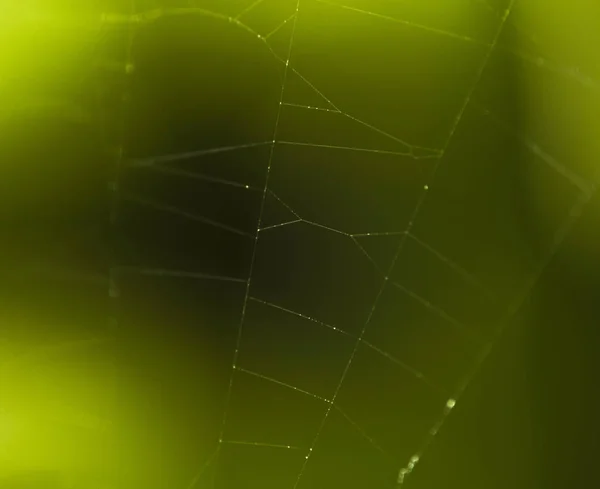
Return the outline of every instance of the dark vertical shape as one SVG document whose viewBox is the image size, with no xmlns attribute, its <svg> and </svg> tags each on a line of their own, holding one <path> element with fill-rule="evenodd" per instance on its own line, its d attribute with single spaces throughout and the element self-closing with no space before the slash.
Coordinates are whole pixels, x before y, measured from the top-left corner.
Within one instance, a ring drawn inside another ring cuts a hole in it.
<svg viewBox="0 0 600 489">
<path fill-rule="evenodd" d="M 118 214 L 120 203 L 120 189 L 122 169 L 127 153 L 127 138 L 128 120 L 127 107 L 131 98 L 129 78 L 133 71 L 132 48 L 136 26 L 134 19 L 136 12 L 136 0 L 130 0 L 124 4 L 122 14 L 129 19 L 121 25 L 117 25 L 113 32 L 113 44 L 116 48 L 116 56 L 109 57 L 109 61 L 114 61 L 119 68 L 114 79 L 109 79 L 110 84 L 101 86 L 101 109 L 104 114 L 104 144 L 112 158 L 107 188 L 109 195 L 109 211 L 107 244 L 110 250 L 107 329 L 113 335 L 117 343 L 114 360 L 119 368 L 123 363 L 123 351 L 119 344 L 119 329 L 121 284 L 118 269 L 120 240 L 117 231 Z M 121 430 L 119 411 L 119 390 L 121 378 L 117 373 L 117 404 L 115 408 L 115 447 L 118 453 L 115 458 L 114 479 L 118 487 L 127 487 L 131 482 L 127 477 L 127 468 L 122 466 L 119 438 Z"/>
<path fill-rule="evenodd" d="M 531 353 L 526 366 L 530 377 L 529 384 L 533 401 L 535 446 L 540 462 L 538 487 L 595 486 L 598 482 L 595 456 L 598 452 L 599 428 L 597 420 L 599 404 L 597 391 L 598 351 L 600 345 L 597 327 L 600 280 L 600 270 L 596 264 L 581 260 L 579 246 L 582 242 L 597 249 L 600 244 L 600 236 L 597 231 L 597 219 L 600 201 L 595 197 L 561 250 L 548 268 L 524 311 L 528 320 L 527 350 Z"/>
</svg>

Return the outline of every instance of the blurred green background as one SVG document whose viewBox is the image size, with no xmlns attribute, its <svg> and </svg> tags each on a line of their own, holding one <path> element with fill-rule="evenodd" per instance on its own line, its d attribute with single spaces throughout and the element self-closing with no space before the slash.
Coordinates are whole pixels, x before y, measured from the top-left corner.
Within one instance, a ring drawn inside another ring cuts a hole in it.
<svg viewBox="0 0 600 489">
<path fill-rule="evenodd" d="M 109 239 L 110 195 L 106 184 L 116 178 L 120 146 L 131 159 L 193 150 L 201 131 L 205 147 L 236 134 L 253 134 L 262 123 L 272 128 L 284 68 L 271 55 L 287 56 L 284 20 L 293 14 L 296 2 L 235 0 L 227 1 L 1 1 L 0 5 L 0 198 L 2 222 L 2 311 L 0 332 L 0 488 L 33 487 L 33 482 L 8 482 L 16 474 L 49 474 L 65 487 L 186 487 L 218 441 L 209 428 L 193 428 L 207 438 L 182 437 L 195 406 L 191 404 L 170 409 L 148 406 L 149 400 L 169 397 L 143 375 L 166 375 L 153 355 L 164 348 L 161 359 L 174 369 L 165 384 L 184 392 L 190 379 L 203 387 L 196 396 L 219 395 L 228 378 L 212 377 L 213 359 L 233 354 L 229 337 L 216 349 L 207 341 L 221 334 L 207 324 L 196 363 L 176 365 L 179 358 L 196 358 L 184 339 L 169 341 L 154 328 L 152 312 L 143 313 L 132 330 L 115 334 L 109 325 L 108 270 L 114 260 L 115 238 Z M 494 99 L 511 130 L 519 134 L 543 134 L 546 140 L 534 149 L 553 148 L 544 159 L 581 186 L 586 208 L 558 254 L 552 241 L 541 264 L 551 263 L 466 394 L 465 399 L 405 485 L 410 489 L 445 487 L 558 487 L 583 485 L 596 441 L 594 383 L 598 278 L 600 238 L 595 230 L 600 209 L 594 193 L 600 155 L 598 82 L 599 8 L 592 2 L 459 0 L 352 0 L 330 3 L 375 23 L 366 24 L 319 13 L 330 2 L 300 1 L 311 23 L 299 24 L 304 60 L 341 99 L 356 100 L 356 107 L 418 146 L 440 149 L 475 75 L 448 50 L 438 79 L 424 76 L 432 64 L 430 38 L 406 37 L 407 45 L 391 42 L 377 22 L 386 20 L 402 28 L 446 33 L 442 47 L 465 38 L 478 62 L 489 47 L 518 60 L 481 79 L 507 97 Z M 490 274 L 498 276 L 498 288 L 509 294 L 520 290 L 511 267 L 524 247 L 521 229 L 535 242 L 544 229 L 560 230 L 572 190 L 561 192 L 553 179 L 541 179 L 507 149 L 502 158 L 515 168 L 514 200 L 524 201 L 524 220 L 507 239 L 519 251 L 487 255 Z M 68 295 L 52 295 L 52 276 L 89 286 L 98 310 L 77 304 L 84 288 L 73 284 Z M 511 30 L 527 33 L 527 42 L 492 36 L 509 5 Z M 77 310 L 77 322 L 65 328 L 60 315 L 51 316 L 40 297 L 64 310 Z M 240 13 L 240 23 L 268 38 L 273 53 L 227 20 Z M 324 125 L 316 132 L 348 138 L 341 127 Z M 519 62 L 539 66 L 535 75 L 520 76 Z M 196 413 L 208 426 L 219 422 L 220 413 Z M 343 57 L 344 74 L 328 75 L 327 68 Z M 178 119 L 156 117 L 167 107 L 177 106 Z M 363 76 L 365 92 L 355 95 L 351 81 Z M 140 29 L 138 41 L 128 52 L 130 29 Z M 216 300 L 201 310 L 208 315 L 225 306 Z M 183 462 L 180 455 L 197 444 L 203 448 Z M 398 92 L 398 100 L 376 95 L 387 84 L 387 93 Z M 479 142 L 484 137 L 475 130 L 464 138 Z M 140 250 L 135 243 L 119 244 L 134 254 Z M 527 50 L 533 38 L 543 57 Z M 394 85 L 394 76 L 408 80 L 400 89 Z M 226 249 L 214 262 L 232 260 Z M 139 340 L 146 327 L 157 334 Z M 470 175 L 466 170 L 460 180 L 468 187 Z M 369 168 L 355 180 L 369 179 Z M 207 60 L 194 67 L 193 56 Z M 192 40 L 196 28 L 205 36 Z M 222 70 L 222 78 L 205 75 Z M 332 52 L 320 56 L 325 44 Z M 446 229 L 442 218 L 434 226 Z M 423 356 L 436 355 L 423 347 Z M 161 22 L 172 13 L 176 20 Z"/>
</svg>

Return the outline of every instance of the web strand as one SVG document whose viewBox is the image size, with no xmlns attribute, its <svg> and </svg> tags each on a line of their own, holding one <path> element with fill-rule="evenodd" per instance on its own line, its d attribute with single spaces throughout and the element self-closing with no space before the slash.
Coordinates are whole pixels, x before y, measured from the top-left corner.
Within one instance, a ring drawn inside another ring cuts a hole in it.
<svg viewBox="0 0 600 489">
<path fill-rule="evenodd" d="M 470 37 L 454 33 L 450 31 L 443 30 L 420 24 L 371 11 L 366 10 L 326 0 L 314 0 L 320 3 L 355 12 L 375 18 L 386 21 L 404 25 L 447 37 L 474 44 L 482 45 L 486 45 L 488 44 Z"/>
<path fill-rule="evenodd" d="M 217 444 L 215 449 L 207 459 L 202 465 L 191 481 L 186 487 L 186 489 L 198 489 L 196 486 L 200 478 L 208 468 L 215 460 L 217 458 L 219 451 L 221 445 Z"/>
<path fill-rule="evenodd" d="M 475 80 L 454 121 L 444 146 L 442 156 L 435 164 L 431 177 L 431 182 L 435 179 L 438 169 L 459 125 L 463 115 L 481 78 L 494 49 L 498 41 L 516 0 L 511 0 L 509 5 L 504 12 L 491 45 L 484 56 L 483 60 L 476 75 Z M 430 430 L 418 451 L 410 460 L 408 464 L 400 469 L 397 481 L 398 485 L 403 485 L 406 476 L 412 472 L 416 464 L 419 460 L 436 435 L 454 406 L 457 400 L 466 388 L 471 376 L 467 381 L 462 383 L 455 394 L 448 402 L 440 418 Z M 411 229 L 428 194 L 429 185 L 427 185 L 421 195 L 413 212 L 407 228 L 407 234 L 410 233 Z M 393 268 L 398 257 L 402 251 L 405 240 L 403 237 L 390 267 L 390 273 Z M 491 349 L 492 343 L 488 342 L 484 347 L 479 356 L 480 359 L 487 357 L 487 353 Z M 482 361 L 475 362 L 476 368 L 480 367 Z M 377 306 L 378 299 L 376 299 L 373 309 Z M 383 286 L 378 296 L 378 298 L 383 290 Z"/>
<path fill-rule="evenodd" d="M 252 234 L 246 232 L 242 230 L 233 227 L 193 213 L 189 211 L 181 209 L 176 206 L 163 203 L 150 198 L 144 197 L 132 193 L 123 194 L 123 198 L 141 205 L 153 208 L 154 210 L 163 212 L 178 216 L 189 220 L 199 222 L 230 233 L 249 238 L 253 238 Z"/>
<path fill-rule="evenodd" d="M 149 167 L 161 163 L 166 163 L 201 157 L 208 155 L 234 151 L 242 149 L 271 145 L 273 141 L 263 141 L 261 142 L 244 144 L 231 146 L 211 148 L 174 154 L 135 159 L 131 159 L 127 161 L 127 166 L 132 168 Z"/>
<path fill-rule="evenodd" d="M 286 313 L 291 315 L 314 323 L 320 326 L 334 331 L 340 334 L 360 342 L 379 355 L 399 366 L 418 380 L 422 382 L 436 392 L 444 392 L 446 391 L 430 380 L 422 373 L 413 367 L 400 360 L 391 354 L 365 340 L 364 338 L 359 339 L 357 336 L 347 332 L 333 325 L 328 324 L 309 316 L 269 302 L 253 297 L 248 298 L 255 302 Z M 265 380 L 272 380 L 264 376 Z"/>
<path fill-rule="evenodd" d="M 262 221 L 268 189 L 270 175 L 275 147 L 279 131 L 279 125 L 282 109 L 283 100 L 288 73 L 288 69 L 293 47 L 293 43 L 300 0 L 298 0 L 296 7 L 296 14 L 293 21 L 285 66 L 273 134 L 273 141 L 270 150 L 260 208 L 250 263 L 250 267 L 238 330 L 229 383 L 226 396 L 224 412 L 220 436 L 219 440 L 223 439 L 224 431 L 226 426 L 228 407 L 231 397 L 234 379 L 236 370 L 240 370 L 237 364 L 243 331 L 243 327 L 245 319 L 246 310 L 250 294 L 250 289 L 259 238 L 259 233 Z"/>
<path fill-rule="evenodd" d="M 546 165 L 564 178 L 581 191 L 585 193 L 590 191 L 592 184 L 576 172 L 567 167 L 564 163 L 560 162 L 540 148 L 538 144 L 533 141 L 526 136 L 510 128 L 497 117 L 493 112 L 479 104 L 475 99 L 471 101 L 474 108 L 484 115 L 490 118 L 497 127 L 506 133 L 510 134 L 521 142 L 531 153 L 537 157 Z"/>
<path fill-rule="evenodd" d="M 291 20 L 295 18 L 296 14 L 294 13 L 277 26 L 275 28 L 265 35 L 263 37 L 264 40 L 267 40 L 275 34 L 282 28 Z"/>
<path fill-rule="evenodd" d="M 265 0 L 255 0 L 254 2 L 249 5 L 234 17 L 235 20 L 238 20 L 243 16 L 248 13 L 263 2 Z"/>
<path fill-rule="evenodd" d="M 331 403 L 331 401 L 322 397 L 292 385 L 265 375 L 237 366 L 236 365 L 235 370 L 261 379 L 269 382 L 286 388 L 313 398 L 317 399 L 326 403 Z"/>
<path fill-rule="evenodd" d="M 237 445 L 250 446 L 257 447 L 272 448 L 276 448 L 296 450 L 302 450 L 302 448 L 296 446 L 279 444 L 275 444 L 260 442 L 256 442 L 233 440 L 223 440 L 220 442 L 224 444 Z"/>
<path fill-rule="evenodd" d="M 353 350 L 342 374 L 339 382 L 332 397 L 332 405 L 330 405 L 326 412 L 297 478 L 294 489 L 298 487 L 301 479 L 314 448 L 318 440 L 330 414 L 332 406 L 335 402 L 341 388 L 354 359 L 367 327 L 370 323 L 372 317 L 381 296 L 388 282 L 388 278 L 395 265 L 396 261 L 402 250 L 407 237 L 411 230 L 413 223 L 417 217 L 429 189 L 429 185 L 426 185 L 415 207 L 404 235 L 402 237 L 400 243 L 389 267 L 387 275 L 385 276 L 366 321 L 360 333 Z M 486 53 L 478 71 L 475 77 L 475 80 L 453 123 L 442 152 L 441 158 L 437 160 L 432 173 L 431 180 L 433 180 L 444 155 L 453 137 L 457 127 L 461 120 L 466 108 L 486 66 L 495 45 L 499 37 L 515 0 L 511 0 L 511 4 L 506 10 L 502 20 L 495 34 L 494 40 Z M 414 456 L 409 463 L 410 471 L 418 460 L 418 456 Z M 408 470 L 405 468 L 400 471 L 398 482 L 402 483 L 405 475 L 402 471 Z M 454 406 L 455 401 L 453 398 L 448 404 Z"/>
</svg>

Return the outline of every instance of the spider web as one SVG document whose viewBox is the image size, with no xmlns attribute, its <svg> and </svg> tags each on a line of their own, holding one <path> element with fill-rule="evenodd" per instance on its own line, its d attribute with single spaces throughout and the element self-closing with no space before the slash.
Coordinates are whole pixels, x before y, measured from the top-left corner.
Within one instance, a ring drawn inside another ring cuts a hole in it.
<svg viewBox="0 0 600 489">
<path fill-rule="evenodd" d="M 509 16 L 514 1 L 498 14 L 499 20 L 494 37 L 489 42 L 473 84 L 455 118 L 445 142 L 438 148 L 428 148 L 410 144 L 397 137 L 342 110 L 294 67 L 293 58 L 296 26 L 301 14 L 301 2 L 298 1 L 292 14 L 264 35 L 256 34 L 258 38 L 265 42 L 274 55 L 284 66 L 280 98 L 269 155 L 264 186 L 258 190 L 262 195 L 257 227 L 254 236 L 255 243 L 250 261 L 249 277 L 247 281 L 228 391 L 222 431 L 214 457 L 218 458 L 220 446 L 227 443 L 295 450 L 303 450 L 299 447 L 265 443 L 258 441 L 237 441 L 224 439 L 228 416 L 227 408 L 234 388 L 236 375 L 245 374 L 278 384 L 319 400 L 325 404 L 325 411 L 315 435 L 308 448 L 294 485 L 300 485 L 332 410 L 336 409 L 384 456 L 389 456 L 368 433 L 347 415 L 337 403 L 338 395 L 360 345 L 366 345 L 387 359 L 398 364 L 421 381 L 435 388 L 425 375 L 367 341 L 364 336 L 397 260 L 407 240 L 413 239 L 436 254 L 442 261 L 468 280 L 479 285 L 476 280 L 455 263 L 437 252 L 414 236 L 411 231 L 428 194 L 430 182 L 434 181 L 435 175 L 472 96 Z M 301 224 L 317 227 L 351 240 L 382 275 L 381 285 L 366 320 L 357 334 L 352 335 L 354 345 L 338 383 L 329 397 L 325 398 L 258 372 L 251 371 L 240 365 L 240 355 L 247 305 L 252 301 L 318 324 L 342 334 L 343 330 L 296 311 L 251 296 L 251 288 L 257 250 L 261 237 L 265 232 L 288 226 L 296 226 Z M 392 154 L 416 159 L 433 158 L 435 163 L 410 216 L 407 228 L 397 231 L 351 233 L 303 217 L 270 190 L 269 182 L 276 145 L 307 146 L 356 152 Z M 281 115 L 284 106 L 345 117 L 398 143 L 400 150 L 393 151 L 376 147 L 368 148 L 353 147 L 288 140 L 280 136 Z M 486 357 L 501 331 L 500 326 L 480 351 L 472 369 L 448 398 L 441 410 L 441 414 L 428 431 L 407 464 L 398 469 L 397 484 L 402 485 L 438 432 L 472 377 Z M 374 258 L 377 254 L 366 251 L 372 244 L 361 245 L 361 239 L 396 236 L 391 262 L 387 266 Z M 311 90 L 314 103 L 302 104 L 286 101 L 286 86 L 292 78 L 303 85 L 304 91 Z M 337 7 L 388 21 L 404 23 L 416 29 L 426 27 L 366 10 L 333 3 Z M 394 284 L 430 310 L 456 324 L 456 321 L 439 308 L 398 284 Z M 289 26 L 287 50 L 273 48 L 268 42 L 281 30 Z M 250 29 L 239 21 L 264 2 L 256 1 L 229 19 L 245 29 Z M 280 204 L 277 217 L 269 216 L 264 210 L 269 201 Z M 478 42 L 471 38 L 430 28 L 433 33 L 457 37 L 464 42 Z M 161 158 L 162 162 L 199 155 L 191 153 Z M 155 158 L 138 163 L 142 165 L 155 165 L 159 159 Z M 518 300 L 509 310 L 508 317 L 518 308 Z M 563 233 L 562 228 L 557 234 L 556 245 Z M 586 197 L 575 205 L 577 209 L 587 198 L 587 192 Z M 237 148 L 220 148 L 224 151 Z M 213 463 L 213 456 L 207 463 Z M 189 487 L 194 487 L 195 479 Z"/>
<path fill-rule="evenodd" d="M 248 35 L 248 42 L 258 40 L 281 68 L 280 88 L 272 136 L 269 140 L 134 158 L 127 158 L 126 118 L 118 129 L 115 171 L 108 188 L 112 191 L 111 223 L 116 226 L 123 200 L 127 200 L 150 209 L 214 228 L 253 242 L 247 277 L 228 276 L 195 269 L 172 269 L 141 265 L 121 265 L 115 257 L 109 280 L 109 296 L 117 312 L 120 300 L 119 277 L 123 272 L 151 276 L 239 283 L 244 289 L 219 440 L 215 449 L 189 483 L 188 488 L 204 487 L 204 475 L 209 467 L 217 466 L 224 447 L 234 445 L 245 447 L 249 450 L 293 451 L 301 462 L 293 478 L 292 487 L 302 489 L 332 416 L 336 413 L 379 453 L 390 473 L 381 478 L 389 486 L 402 485 L 421 459 L 508 323 L 554 253 L 595 189 L 585 180 L 541 151 L 538 146 L 528 146 L 548 165 L 574 183 L 580 192 L 562 225 L 555 231 L 543 257 L 523 281 L 518 294 L 508 300 L 489 334 L 481 334 L 421 292 L 405 285 L 395 270 L 407 249 L 419 249 L 434 257 L 440 267 L 445 267 L 483 296 L 497 299 L 494 291 L 448 256 L 438 251 L 415 231 L 423 210 L 436 188 L 438 169 L 442 166 L 469 107 L 480 107 L 473 98 L 491 56 L 510 17 L 515 1 L 511 0 L 505 7 L 497 10 L 484 1 L 473 2 L 493 14 L 494 35 L 484 39 L 476 33 L 462 34 L 421 23 L 416 12 L 407 10 L 406 17 L 387 14 L 385 4 L 378 9 L 365 2 L 330 2 L 322 0 L 295 0 L 284 8 L 277 8 L 267 0 L 258 0 L 245 5 L 232 1 L 231 12 L 208 2 L 190 2 L 186 6 L 152 8 L 133 1 L 128 12 L 121 14 L 104 14 L 102 22 L 106 29 L 117 26 L 124 27 L 127 48 L 124 62 L 120 67 L 125 77 L 135 72 L 137 64 L 132 52 L 136 29 L 167 16 L 204 16 L 234 25 Z M 383 23 L 397 25 L 476 46 L 479 55 L 467 89 L 444 137 L 429 148 L 416 130 L 407 141 L 392 130 L 366 120 L 337 101 L 307 76 L 295 62 L 298 29 L 302 28 L 303 12 L 315 5 Z M 291 202 L 280 193 L 290 194 L 277 171 L 280 150 L 307 148 L 326 159 L 332 152 L 348 154 L 348 162 L 357 157 L 362 165 L 374 164 L 376 157 L 427 165 L 418 171 L 417 188 L 410 196 L 412 203 L 405 218 L 398 218 L 399 228 L 354 228 L 351 219 L 322 217 L 322 212 L 296 198 Z M 355 260 L 359 257 L 372 268 L 374 278 L 367 283 L 374 288 L 366 301 L 367 315 L 350 326 L 320 317 L 319 308 L 298 302 L 298 308 L 283 296 L 270 298 L 258 273 L 271 259 L 260 249 L 264 242 L 284 230 L 305 234 L 316 232 L 334 236 L 337 247 Z M 343 401 L 343 390 L 360 353 L 367 350 L 386 362 L 397 367 L 435 394 L 434 418 L 406 460 L 399 460 L 353 415 Z M 276 372 L 255 370 L 244 364 L 244 349 L 249 310 L 255 306 L 276 312 L 285 317 L 329 331 L 347 345 L 343 367 L 330 392 L 313 391 L 278 378 Z M 476 346 L 476 352 L 463 376 L 450 387 L 443 385 L 404 359 L 387 351 L 385 344 L 377 343 L 368 336 L 373 319 L 381 308 L 389 289 L 394 289 L 421 306 L 429 314 L 443 320 Z M 237 382 L 240 376 L 276 385 L 315 400 L 320 406 L 320 413 L 309 443 L 303 445 L 275 443 L 259 439 L 235 439 L 227 437 Z M 126 194 L 122 187 L 122 173 L 131 170 L 151 172 L 258 195 L 257 223 L 255 229 L 242 229 L 148 195 Z M 266 166 L 262 183 L 191 170 L 179 163 L 255 149 L 266 151 Z M 295 138 L 286 128 L 294 114 L 310 114 L 307 124 L 328 118 L 349 132 L 369 134 L 363 147 L 329 141 L 353 139 L 332 137 L 326 132 L 312 132 L 313 138 Z M 533 57 L 522 51 L 511 54 L 593 86 L 593 80 L 541 57 Z M 263 25 L 253 16 L 261 9 L 274 12 Z M 113 325 L 119 321 L 116 311 L 109 321 Z M 123 99 L 126 103 L 130 94 L 126 89 Z"/>
</svg>

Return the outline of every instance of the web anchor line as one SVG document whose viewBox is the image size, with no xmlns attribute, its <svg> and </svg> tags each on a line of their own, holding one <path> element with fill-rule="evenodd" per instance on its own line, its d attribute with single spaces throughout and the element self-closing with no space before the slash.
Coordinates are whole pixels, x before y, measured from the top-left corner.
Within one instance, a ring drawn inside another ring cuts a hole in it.
<svg viewBox="0 0 600 489">
<path fill-rule="evenodd" d="M 479 354 L 472 371 L 463 380 L 452 397 L 446 403 L 442 415 L 429 430 L 417 452 L 410 458 L 408 463 L 399 470 L 396 482 L 398 487 L 402 487 L 406 478 L 414 469 L 426 450 L 431 444 L 460 397 L 489 353 L 495 341 L 491 340 L 486 343 Z M 478 84 L 502 32 L 516 0 L 511 0 L 509 5 L 504 11 L 491 44 L 482 61 L 473 84 L 455 119 L 444 146 L 441 157 L 437 160 L 432 173 L 431 180 L 434 180 L 442 160 L 466 109 Z M 407 228 L 407 236 L 411 231 L 411 229 L 428 194 L 429 185 L 426 185 L 415 207 Z M 404 236 L 390 267 L 390 272 L 402 250 L 405 240 Z"/>
<path fill-rule="evenodd" d="M 288 46 L 288 51 L 283 76 L 276 118 L 273 130 L 273 135 L 267 167 L 258 220 L 254 236 L 254 240 L 250 262 L 249 271 L 239 324 L 228 387 L 225 399 L 225 404 L 224 411 L 219 439 L 219 446 L 221 446 L 225 431 L 227 421 L 228 409 L 232 393 L 233 383 L 236 371 L 243 370 L 237 365 L 247 306 L 250 299 L 250 288 L 255 262 L 256 254 L 262 221 L 265 207 L 266 199 L 269 192 L 269 181 L 275 148 L 279 131 L 279 125 L 283 106 L 283 102 L 289 67 L 292 50 L 294 36 L 296 28 L 298 8 L 301 0 L 297 0 L 296 11 L 293 19 L 292 30 Z M 220 454 L 220 449 L 217 454 L 217 461 Z"/>
</svg>

